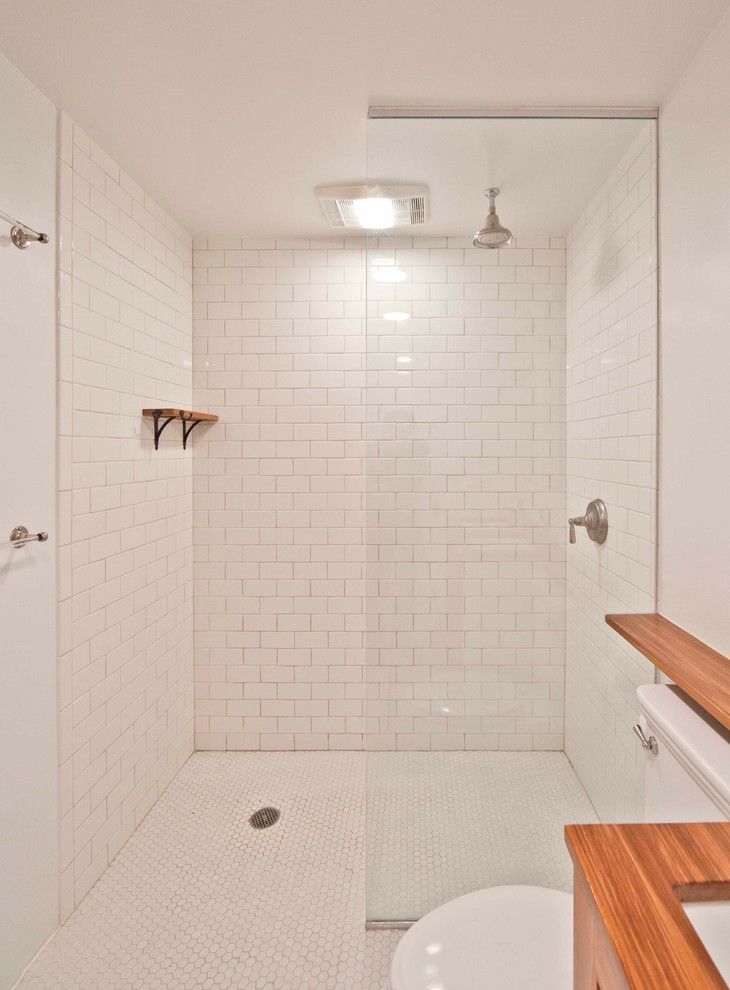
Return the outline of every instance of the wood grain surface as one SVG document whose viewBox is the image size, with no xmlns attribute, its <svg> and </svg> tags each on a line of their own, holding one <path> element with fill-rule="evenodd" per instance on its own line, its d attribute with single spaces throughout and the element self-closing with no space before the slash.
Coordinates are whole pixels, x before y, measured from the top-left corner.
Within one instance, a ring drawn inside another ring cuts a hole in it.
<svg viewBox="0 0 730 990">
<path fill-rule="evenodd" d="M 153 417 L 157 414 L 161 417 L 174 417 L 189 420 L 193 420 L 209 422 L 218 422 L 218 416 L 210 413 L 194 411 L 176 408 L 146 408 L 142 410 L 142 415 L 148 417 Z"/>
<path fill-rule="evenodd" d="M 633 990 L 727 990 L 727 986 L 682 907 L 681 901 L 730 899 L 730 822 L 714 823 L 619 825 L 567 825 L 564 833 L 576 870 L 576 889 L 585 895 L 576 899 L 576 990 L 583 990 L 590 970 L 589 956 L 598 957 L 606 973 L 606 952 L 600 953 L 601 937 L 604 933 L 620 967 L 623 983 L 615 974 L 601 986 L 627 986 Z M 597 937 L 593 926 L 593 946 L 586 944 L 593 904 L 602 926 Z"/>
<path fill-rule="evenodd" d="M 730 730 L 730 660 L 659 614 L 650 613 L 646 614 L 607 614 L 606 623 L 637 649 L 703 708 Z"/>
</svg>

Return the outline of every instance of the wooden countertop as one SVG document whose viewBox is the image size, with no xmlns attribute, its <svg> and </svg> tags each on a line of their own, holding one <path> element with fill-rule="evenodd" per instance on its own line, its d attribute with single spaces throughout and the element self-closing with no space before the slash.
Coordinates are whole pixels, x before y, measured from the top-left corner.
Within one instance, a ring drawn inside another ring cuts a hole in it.
<svg viewBox="0 0 730 990">
<path fill-rule="evenodd" d="M 726 985 L 681 905 L 681 901 L 715 900 L 730 899 L 730 823 L 619 825 L 568 825 L 565 829 L 565 838 L 576 868 L 582 872 L 628 985 L 633 990 L 726 990 Z"/>
<path fill-rule="evenodd" d="M 637 649 L 703 708 L 730 730 L 730 660 L 659 614 L 610 614 L 605 617 L 607 624 Z"/>
</svg>

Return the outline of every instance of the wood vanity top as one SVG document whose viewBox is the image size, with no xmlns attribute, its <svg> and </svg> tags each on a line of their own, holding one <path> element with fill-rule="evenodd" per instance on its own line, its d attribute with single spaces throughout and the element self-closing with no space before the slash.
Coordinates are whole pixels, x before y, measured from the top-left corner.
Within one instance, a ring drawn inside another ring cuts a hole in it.
<svg viewBox="0 0 730 990">
<path fill-rule="evenodd" d="M 617 825 L 567 825 L 564 833 L 576 870 L 582 874 L 628 985 L 631 990 L 726 990 L 727 986 L 681 906 L 681 901 L 717 900 L 730 899 L 730 823 L 716 823 Z"/>
<path fill-rule="evenodd" d="M 606 623 L 637 649 L 703 708 L 730 730 L 730 659 L 657 613 L 643 614 L 607 614 Z"/>
</svg>

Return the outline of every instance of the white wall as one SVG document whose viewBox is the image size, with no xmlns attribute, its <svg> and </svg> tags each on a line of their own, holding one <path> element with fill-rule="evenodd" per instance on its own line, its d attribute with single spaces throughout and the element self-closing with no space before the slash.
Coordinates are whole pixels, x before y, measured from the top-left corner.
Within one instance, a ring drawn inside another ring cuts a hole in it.
<svg viewBox="0 0 730 990">
<path fill-rule="evenodd" d="M 538 749 L 562 747 L 564 519 L 564 239 L 521 240 L 506 251 L 484 252 L 447 238 L 387 241 L 370 255 L 391 255 L 406 277 L 398 285 L 369 282 L 370 318 L 365 326 L 364 250 L 348 242 L 200 242 L 195 253 L 196 404 L 221 414 L 221 422 L 195 440 L 197 746 L 204 748 L 280 748 Z M 394 307 L 412 312 L 407 324 L 377 318 Z"/>
<path fill-rule="evenodd" d="M 602 497 L 608 508 L 609 532 L 605 545 L 591 543 L 584 529 L 577 529 L 577 543 L 569 547 L 566 579 L 566 751 L 602 820 L 633 820 L 641 816 L 643 759 L 631 727 L 638 717 L 635 688 L 653 679 L 653 667 L 604 623 L 606 612 L 653 612 L 655 605 L 657 284 L 656 279 L 656 142 L 654 122 L 646 122 L 634 142 L 568 235 L 567 450 L 568 516 L 581 515 L 590 499 Z"/>
<path fill-rule="evenodd" d="M 55 586 L 56 529 L 55 520 L 55 250 L 56 110 L 50 102 L 0 56 L 0 209 L 49 234 L 49 245 L 30 244 L 23 252 L 12 244 L 7 223 L 0 221 L 0 542 L 7 540 L 11 529 L 22 522 L 32 531 L 48 530 L 49 542 L 0 552 L 0 870 L 0 988 L 9 987 L 58 923 L 58 853 Z"/>
<path fill-rule="evenodd" d="M 59 652 L 61 867 L 61 915 L 64 919 L 84 896 L 193 750 L 192 618 L 192 445 L 182 451 L 180 424 L 169 425 L 156 452 L 153 447 L 151 421 L 141 419 L 143 406 L 192 406 L 191 241 L 187 234 L 169 217 L 66 115 L 61 113 L 59 143 L 59 595 L 60 605 Z"/>
<path fill-rule="evenodd" d="M 711 35 L 662 109 L 660 121 L 661 261 L 661 401 L 659 609 L 663 614 L 724 653 L 730 655 L 730 529 L 726 524 L 730 486 L 730 163 L 730 17 L 728 13 Z"/>
</svg>

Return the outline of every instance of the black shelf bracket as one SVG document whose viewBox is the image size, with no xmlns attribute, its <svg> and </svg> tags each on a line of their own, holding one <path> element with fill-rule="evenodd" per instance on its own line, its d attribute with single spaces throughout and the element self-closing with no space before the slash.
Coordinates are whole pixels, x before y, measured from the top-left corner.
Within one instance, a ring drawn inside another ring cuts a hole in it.
<svg viewBox="0 0 730 990">
<path fill-rule="evenodd" d="M 166 418 L 160 426 L 161 413 L 160 409 L 153 412 L 154 428 L 154 447 L 157 451 L 159 447 L 159 440 L 162 433 L 166 426 L 177 417 L 171 416 Z"/>
<path fill-rule="evenodd" d="M 184 410 L 178 410 L 172 415 L 165 415 L 173 410 L 156 409 L 147 411 L 147 415 L 151 414 L 154 424 L 154 448 L 158 451 L 160 437 L 167 426 L 174 420 L 180 420 L 182 427 L 183 450 L 187 449 L 188 438 L 193 429 L 200 423 L 210 421 L 209 418 L 200 419 L 196 417 L 195 413 Z"/>
<path fill-rule="evenodd" d="M 186 417 L 183 410 L 180 413 L 180 418 L 182 422 L 183 444 L 183 449 L 185 450 L 187 446 L 187 441 L 189 436 L 192 431 L 203 420 L 196 419 L 192 416 Z"/>
</svg>

